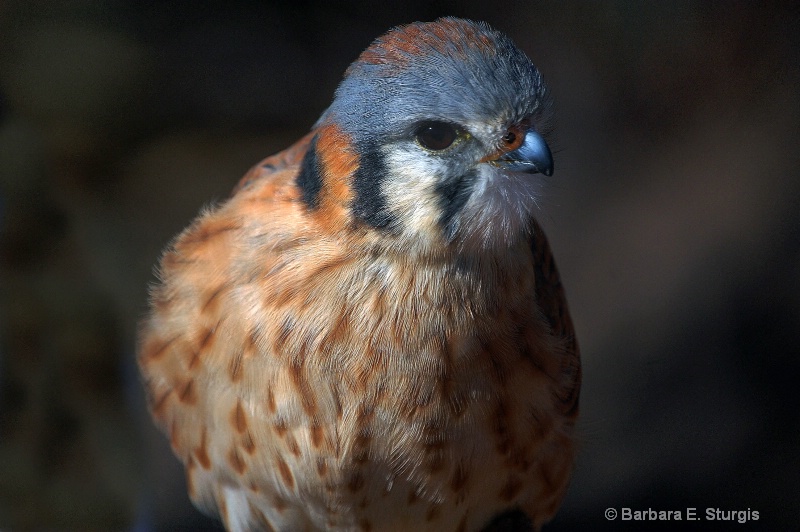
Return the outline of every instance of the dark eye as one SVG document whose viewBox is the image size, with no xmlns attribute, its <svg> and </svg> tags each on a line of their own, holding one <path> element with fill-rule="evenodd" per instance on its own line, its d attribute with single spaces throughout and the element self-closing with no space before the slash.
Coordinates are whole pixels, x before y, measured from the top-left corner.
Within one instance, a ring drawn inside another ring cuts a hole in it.
<svg viewBox="0 0 800 532">
<path fill-rule="evenodd" d="M 421 124 L 415 131 L 415 137 L 421 146 L 430 150 L 437 151 L 443 150 L 449 147 L 456 139 L 458 134 L 454 126 L 445 122 L 429 121 Z"/>
</svg>

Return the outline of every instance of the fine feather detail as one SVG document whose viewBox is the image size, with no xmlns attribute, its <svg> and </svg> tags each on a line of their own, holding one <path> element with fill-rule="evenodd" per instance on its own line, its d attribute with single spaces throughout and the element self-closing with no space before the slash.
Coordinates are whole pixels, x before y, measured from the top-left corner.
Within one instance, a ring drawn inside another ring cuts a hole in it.
<svg viewBox="0 0 800 532">
<path fill-rule="evenodd" d="M 539 182 L 528 175 L 511 174 L 483 159 L 508 128 L 533 123 L 543 108 L 544 87 L 534 66 L 508 39 L 484 25 L 456 19 L 399 28 L 374 44 L 350 70 L 333 104 L 309 134 L 288 149 L 264 160 L 244 177 L 226 202 L 207 209 L 171 243 L 160 262 L 150 315 L 141 328 L 138 359 L 153 416 L 186 468 L 189 495 L 200 509 L 219 516 L 229 530 L 331 529 L 480 530 L 502 513 L 538 528 L 555 514 L 568 484 L 574 456 L 572 437 L 580 385 L 580 357 L 562 286 L 545 237 L 533 218 Z M 416 119 L 444 118 L 459 123 L 459 139 L 450 150 L 424 151 L 413 138 Z M 496 82 L 487 92 L 474 70 L 489 70 Z M 449 83 L 458 85 L 454 93 L 438 90 Z M 425 40 L 404 39 L 422 30 Z"/>
</svg>

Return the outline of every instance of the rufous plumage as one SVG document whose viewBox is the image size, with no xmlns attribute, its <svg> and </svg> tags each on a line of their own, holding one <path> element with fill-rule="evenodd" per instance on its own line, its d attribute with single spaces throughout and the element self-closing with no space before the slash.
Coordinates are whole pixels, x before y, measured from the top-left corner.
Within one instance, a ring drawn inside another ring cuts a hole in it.
<svg viewBox="0 0 800 532">
<path fill-rule="evenodd" d="M 574 462 L 573 434 L 581 378 L 579 354 L 562 286 L 546 239 L 534 216 L 541 179 L 552 174 L 554 162 L 542 132 L 548 109 L 547 93 L 537 68 L 507 37 L 482 23 L 448 18 L 397 27 L 375 41 L 349 68 L 333 102 L 307 136 L 288 149 L 261 162 L 242 179 L 230 199 L 205 211 L 171 243 L 161 260 L 150 313 L 142 327 L 138 358 L 152 414 L 185 466 L 190 497 L 202 511 L 220 516 L 228 530 L 482 530 L 514 523 L 538 529 L 556 513 L 567 487 Z"/>
</svg>

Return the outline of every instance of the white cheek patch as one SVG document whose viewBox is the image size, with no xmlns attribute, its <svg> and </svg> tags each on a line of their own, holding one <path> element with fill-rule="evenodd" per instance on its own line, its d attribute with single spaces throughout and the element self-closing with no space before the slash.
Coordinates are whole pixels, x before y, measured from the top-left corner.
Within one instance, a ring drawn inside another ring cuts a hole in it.
<svg viewBox="0 0 800 532">
<path fill-rule="evenodd" d="M 514 241 L 528 230 L 533 211 L 537 206 L 537 193 L 541 184 L 536 175 L 510 173 L 488 163 L 478 164 L 477 179 L 474 183 L 470 197 L 462 210 L 457 216 L 458 229 L 455 237 L 461 240 L 466 247 L 478 247 L 483 249 L 501 246 Z"/>
<path fill-rule="evenodd" d="M 538 176 L 508 172 L 489 163 L 477 164 L 472 183 L 463 183 L 472 190 L 460 212 L 456 213 L 450 223 L 455 230 L 450 235 L 450 240 L 465 248 L 486 249 L 506 246 L 517 239 L 528 230 L 533 211 L 537 206 L 537 193 L 541 183 Z M 384 151 L 386 168 L 391 178 L 381 181 L 381 190 L 386 200 L 388 210 L 399 220 L 402 233 L 416 240 L 417 245 L 444 245 L 446 229 L 442 227 L 442 204 L 440 194 L 435 187 L 450 170 L 436 157 L 427 155 L 415 146 L 394 146 Z"/>
<path fill-rule="evenodd" d="M 441 209 L 436 189 L 436 185 L 443 171 L 442 164 L 434 157 L 428 156 L 415 146 L 395 146 L 384 151 L 385 164 L 391 178 L 382 180 L 381 185 L 388 209 L 400 222 L 403 232 L 432 241 L 440 240 L 442 233 L 439 223 Z"/>
</svg>

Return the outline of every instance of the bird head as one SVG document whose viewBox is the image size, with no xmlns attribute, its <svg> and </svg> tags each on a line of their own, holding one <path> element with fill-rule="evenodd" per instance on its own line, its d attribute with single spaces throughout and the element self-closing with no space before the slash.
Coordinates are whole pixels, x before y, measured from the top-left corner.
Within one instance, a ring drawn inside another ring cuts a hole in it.
<svg viewBox="0 0 800 532">
<path fill-rule="evenodd" d="M 529 231 L 531 213 L 536 204 L 537 174 L 552 175 L 553 158 L 541 131 L 548 107 L 547 93 L 540 74 L 530 60 L 508 37 L 485 24 L 456 18 L 444 18 L 428 23 L 414 23 L 393 29 L 373 42 L 348 69 L 333 102 L 320 119 L 297 181 L 308 208 L 340 213 L 352 223 L 380 232 L 399 246 L 433 248 L 455 245 L 462 249 L 483 249 L 510 245 Z"/>
</svg>

